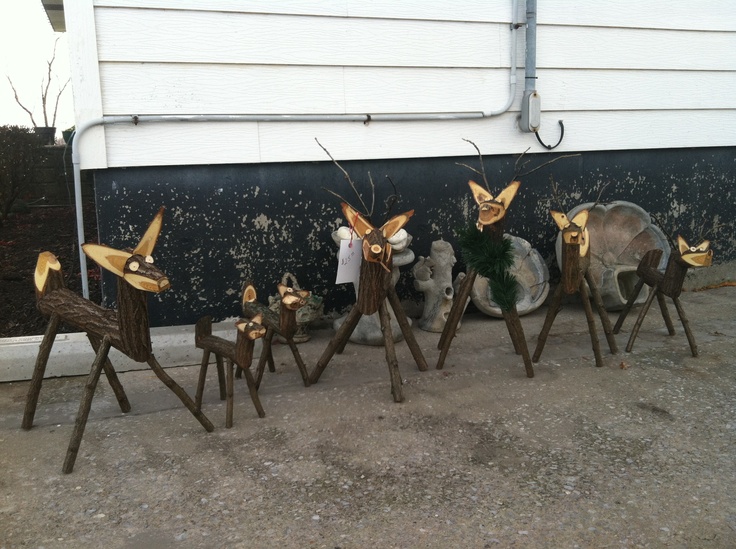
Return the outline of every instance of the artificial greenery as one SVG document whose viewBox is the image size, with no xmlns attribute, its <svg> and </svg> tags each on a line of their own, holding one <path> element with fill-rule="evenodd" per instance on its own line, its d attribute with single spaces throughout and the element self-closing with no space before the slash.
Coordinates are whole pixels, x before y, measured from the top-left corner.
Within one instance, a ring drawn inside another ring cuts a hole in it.
<svg viewBox="0 0 736 549">
<path fill-rule="evenodd" d="M 458 239 L 466 266 L 475 270 L 481 275 L 489 279 L 489 285 L 493 301 L 505 312 L 510 311 L 515 305 L 518 299 L 517 282 L 515 276 L 508 271 L 514 264 L 513 246 L 511 240 L 505 237 L 498 241 L 487 238 L 472 222 L 458 232 Z"/>
</svg>

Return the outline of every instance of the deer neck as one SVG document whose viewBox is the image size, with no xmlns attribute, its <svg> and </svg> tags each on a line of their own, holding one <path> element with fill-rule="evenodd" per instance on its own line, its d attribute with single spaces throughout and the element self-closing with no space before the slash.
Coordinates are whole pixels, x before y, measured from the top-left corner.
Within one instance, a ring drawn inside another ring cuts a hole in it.
<svg viewBox="0 0 736 549">
<path fill-rule="evenodd" d="M 688 263 L 683 260 L 679 254 L 672 253 L 669 258 L 668 263 L 661 281 L 660 291 L 669 297 L 676 298 L 680 295 L 686 274 L 690 266 Z"/>
<path fill-rule="evenodd" d="M 118 278 L 118 288 L 117 297 L 118 305 L 117 316 L 121 339 L 127 355 L 132 359 L 138 362 L 144 362 L 150 357 L 152 352 L 147 301 L 148 297 L 147 293 L 133 287 L 121 278 Z"/>
<path fill-rule="evenodd" d="M 589 258 L 580 256 L 580 244 L 569 244 L 563 243 L 562 248 L 561 269 L 562 277 L 561 282 L 564 292 L 568 294 L 573 294 L 580 290 L 580 285 L 589 264 Z"/>
</svg>

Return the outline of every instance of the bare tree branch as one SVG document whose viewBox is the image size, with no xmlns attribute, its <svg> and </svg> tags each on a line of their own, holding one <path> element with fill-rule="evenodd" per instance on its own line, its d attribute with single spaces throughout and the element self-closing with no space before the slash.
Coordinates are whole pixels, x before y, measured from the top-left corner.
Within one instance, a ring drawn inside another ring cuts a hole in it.
<svg viewBox="0 0 736 549">
<path fill-rule="evenodd" d="M 16 102 L 29 116 L 34 127 L 36 126 L 32 111 L 27 108 L 20 100 L 16 89 L 12 81 L 8 75 L 5 75 L 14 93 L 14 97 Z"/>
</svg>

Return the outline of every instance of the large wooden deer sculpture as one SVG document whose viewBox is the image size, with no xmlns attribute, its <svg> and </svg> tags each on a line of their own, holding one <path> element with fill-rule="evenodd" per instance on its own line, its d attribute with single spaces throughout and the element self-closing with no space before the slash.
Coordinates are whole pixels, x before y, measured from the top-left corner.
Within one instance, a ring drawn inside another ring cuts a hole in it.
<svg viewBox="0 0 736 549">
<path fill-rule="evenodd" d="M 310 375 L 310 382 L 316 383 L 335 353 L 341 353 L 357 325 L 362 315 L 371 315 L 378 311 L 381 328 L 384 337 L 385 353 L 390 375 L 392 393 L 395 403 L 404 401 L 402 385 L 386 301 L 391 305 L 398 323 L 419 370 L 426 371 L 428 367 L 414 336 L 397 294 L 391 282 L 392 262 L 392 248 L 388 240 L 398 232 L 409 220 L 413 214 L 413 210 L 393 217 L 379 228 L 375 228 L 366 218 L 347 203 L 342 202 L 342 210 L 344 217 L 362 240 L 362 261 L 360 267 L 359 284 L 357 301 L 345 320 L 331 340 Z"/>
<path fill-rule="evenodd" d="M 254 352 L 254 341 L 266 336 L 266 329 L 262 324 L 262 318 L 259 314 L 250 319 L 241 319 L 236 322 L 236 340 L 233 342 L 212 334 L 212 318 L 208 316 L 203 317 L 195 324 L 195 344 L 197 348 L 203 349 L 203 354 L 195 401 L 197 409 L 201 409 L 210 355 L 214 353 L 216 361 L 221 400 L 226 400 L 226 428 L 231 428 L 233 424 L 234 398 L 234 365 L 238 366 L 239 371 L 244 374 L 251 399 L 260 418 L 265 417 L 265 412 L 260 401 L 255 380 L 250 370 Z M 226 373 L 223 363 L 223 357 L 226 361 L 227 368 Z"/>
<path fill-rule="evenodd" d="M 272 347 L 272 342 L 274 335 L 280 335 L 289 346 L 306 388 L 310 385 L 309 374 L 294 339 L 297 329 L 296 312 L 307 304 L 310 294 L 308 290 L 295 289 L 280 282 L 277 287 L 281 297 L 280 310 L 278 314 L 273 311 L 267 306 L 258 302 L 255 288 L 252 283 L 247 283 L 244 290 L 242 304 L 243 314 L 248 317 L 259 315 L 266 330 L 263 342 L 263 349 L 260 356 L 255 377 L 256 387 L 260 387 L 266 363 L 268 363 L 270 372 L 275 372 Z M 240 375 L 240 367 L 237 374 Z"/>
<path fill-rule="evenodd" d="M 117 250 L 103 245 L 83 244 L 84 252 L 102 267 L 118 277 L 117 311 L 103 308 L 65 288 L 59 262 L 51 252 L 40 253 L 35 273 L 35 281 L 38 309 L 51 318 L 40 346 L 28 395 L 22 425 L 26 430 L 31 428 L 47 363 L 59 325 L 63 321 L 85 332 L 96 354 L 86 384 L 63 467 L 64 474 L 72 472 L 91 407 L 93 397 L 101 372 L 105 373 L 123 412 L 130 411 L 130 405 L 120 382 L 108 357 L 110 347 L 114 347 L 136 362 L 146 362 L 160 380 L 173 391 L 208 432 L 215 428 L 189 396 L 164 370 L 153 355 L 150 334 L 147 301 L 148 292 L 158 293 L 169 288 L 170 284 L 166 275 L 153 264 L 152 254 L 161 229 L 164 211 L 161 207 L 133 252 Z"/>
<path fill-rule="evenodd" d="M 503 222 L 507 209 L 515 196 L 520 185 L 520 181 L 514 181 L 494 197 L 486 188 L 471 180 L 469 184 L 472 193 L 479 208 L 478 218 L 476 226 L 486 244 L 496 248 L 501 245 L 504 237 Z M 479 273 L 477 269 L 468 264 L 468 273 L 462 282 L 453 304 L 438 344 L 440 353 L 436 368 L 443 368 L 446 357 L 465 308 L 476 277 Z M 523 330 L 515 304 L 501 311 L 516 353 L 522 355 L 527 377 L 532 378 L 534 373 Z"/>
<path fill-rule="evenodd" d="M 698 348 L 687 318 L 679 298 L 687 271 L 691 267 L 705 267 L 711 265 L 713 253 L 710 249 L 710 243 L 707 239 L 696 246 L 689 246 L 685 240 L 678 235 L 677 242 L 678 246 L 677 253 L 671 253 L 664 274 L 657 269 L 663 253 L 660 249 L 649 250 L 641 259 L 636 271 L 639 279 L 614 327 L 614 333 L 619 333 L 625 319 L 630 311 L 644 284 L 650 287 L 649 295 L 641 310 L 630 335 L 626 348 L 627 353 L 631 351 L 644 318 L 648 311 L 654 298 L 656 297 L 666 326 L 670 336 L 675 335 L 675 330 L 664 299 L 665 296 L 672 299 L 684 329 L 693 357 L 698 357 Z"/>
<path fill-rule="evenodd" d="M 562 234 L 561 280 L 554 293 L 544 322 L 532 360 L 536 363 L 540 358 L 553 323 L 561 308 L 563 293 L 571 295 L 579 292 L 585 313 L 595 359 L 596 366 L 601 367 L 603 363 L 591 304 L 588 292 L 592 295 L 593 301 L 601 320 L 610 351 L 615 355 L 618 351 L 613 332 L 598 289 L 594 279 L 589 272 L 590 259 L 589 255 L 590 249 L 589 233 L 586 227 L 590 211 L 586 209 L 578 213 L 570 220 L 563 212 L 549 211 Z"/>
</svg>

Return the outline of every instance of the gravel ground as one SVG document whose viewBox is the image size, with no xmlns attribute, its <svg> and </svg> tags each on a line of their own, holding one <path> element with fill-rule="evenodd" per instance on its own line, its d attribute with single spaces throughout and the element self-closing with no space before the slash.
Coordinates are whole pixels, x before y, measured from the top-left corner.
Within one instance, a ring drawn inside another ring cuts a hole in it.
<svg viewBox="0 0 736 549">
<path fill-rule="evenodd" d="M 692 358 L 681 326 L 674 337 L 668 337 L 655 305 L 646 319 L 632 353 L 623 352 L 634 319 L 631 315 L 617 341 L 622 352 L 611 356 L 601 335 L 605 367 L 595 368 L 582 308 L 568 305 L 556 320 L 534 379 L 527 379 L 500 320 L 467 314 L 443 370 L 435 370 L 437 335 L 414 330 L 431 370 L 419 373 L 405 344 L 397 344 L 406 402 L 393 403 L 383 349 L 349 344 L 344 353 L 334 358 L 316 385 L 304 388 L 287 346 L 276 346 L 277 373 L 266 373 L 260 394 L 267 416 L 259 420 L 241 381 L 236 388 L 235 427 L 224 429 L 225 411 L 212 370 L 206 391 L 205 410 L 217 429 L 208 434 L 149 370 L 120 374 L 134 409 L 122 415 L 106 381 L 100 383 L 74 472 L 63 476 L 61 468 L 85 378 L 50 379 L 44 384 L 33 430 L 19 429 L 28 382 L 0 384 L 0 548 L 22 547 L 191 548 L 230 547 L 331 548 L 639 547 L 736 548 L 736 288 L 720 288 L 681 296 L 700 348 L 700 357 Z M 331 336 L 331 330 L 321 330 L 299 348 L 311 369 Z M 546 310 L 521 318 L 532 352 Z M 199 367 L 168 370 L 192 394 Z"/>
</svg>

